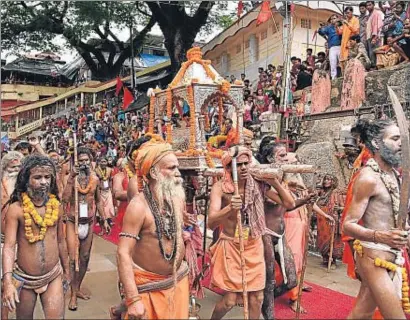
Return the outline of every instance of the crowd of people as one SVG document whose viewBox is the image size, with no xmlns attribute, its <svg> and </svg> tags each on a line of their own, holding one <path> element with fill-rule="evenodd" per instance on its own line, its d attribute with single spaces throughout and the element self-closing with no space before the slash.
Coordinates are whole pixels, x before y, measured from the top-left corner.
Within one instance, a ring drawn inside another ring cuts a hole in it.
<svg viewBox="0 0 410 320">
<path fill-rule="evenodd" d="M 263 112 L 278 112 L 281 99 L 283 68 L 269 64 L 267 69 L 259 68 L 259 78 L 252 82 L 241 74 L 244 87 L 244 145 L 239 146 L 238 129 L 232 104 L 228 99 L 211 100 L 205 112 L 205 132 L 209 150 L 220 150 L 222 177 L 212 179 L 212 191 L 200 197 L 209 199 L 207 227 L 215 232 L 213 242 L 207 253 L 203 252 L 197 209 L 194 192 L 199 181 L 180 172 L 175 146 L 165 143 L 169 121 L 175 129 L 191 126 L 190 109 L 186 101 L 176 101 L 170 119 L 164 117 L 161 124 L 149 132 L 149 113 L 143 111 L 125 112 L 115 98 L 95 105 L 78 106 L 67 115 L 45 121 L 40 136 L 32 136 L 4 152 L 1 159 L 2 175 L 2 317 L 15 310 L 17 319 L 32 319 L 39 294 L 46 319 L 64 318 L 64 296 L 70 288 L 69 311 L 78 310 L 78 298 L 88 300 L 90 296 L 81 286 L 88 269 L 94 230 L 99 229 L 101 235 L 116 234 L 119 240 L 117 249 L 120 299 L 118 305 L 110 307 L 111 319 L 121 319 L 125 315 L 130 319 L 188 319 L 190 295 L 201 297 L 200 283 L 205 274 L 197 265 L 197 256 L 212 255 L 211 283 L 225 292 L 212 312 L 212 319 L 221 319 L 236 305 L 245 305 L 250 319 L 274 318 L 274 298 L 286 293 L 291 310 L 297 311 L 300 290 L 311 291 L 301 280 L 306 257 L 306 237 L 313 227 L 317 233 L 314 241 L 326 267 L 334 269 L 341 259 L 348 264 L 348 276 L 361 278 L 361 290 L 351 318 L 373 318 L 377 306 L 384 319 L 405 319 L 404 312 L 410 312 L 407 277 L 404 260 L 407 256 L 408 233 L 399 229 L 400 224 L 398 210 L 401 145 L 399 128 L 390 120 L 359 120 L 351 131 L 358 144 L 358 157 L 354 164 L 354 173 L 347 189 L 340 189 L 336 176 L 325 172 L 317 185 L 307 188 L 301 173 L 299 159 L 273 136 L 264 137 L 257 146 L 253 140 L 252 125 L 259 123 Z M 384 16 L 374 8 L 374 1 L 360 4 L 361 17 L 354 17 L 352 7 L 346 7 L 343 18 L 334 15 L 317 32 L 327 38 L 327 50 L 314 56 L 312 49 L 307 49 L 305 61 L 292 56 L 291 80 L 292 92 L 311 85 L 313 72 L 318 69 L 329 71 L 332 78 L 342 74 L 349 59 L 358 58 L 368 69 L 381 67 L 380 44 L 385 44 L 404 61 L 408 61 L 407 48 L 408 21 L 403 2 L 390 2 L 381 6 Z M 290 165 L 295 165 L 292 173 L 264 175 L 262 168 Z M 400 274 L 401 295 L 397 295 L 389 273 Z M 237 145 L 235 162 L 229 148 Z M 245 281 L 249 295 L 242 294 Z M 237 78 L 230 76 L 231 84 L 237 84 Z M 238 211 L 242 222 L 237 224 Z M 242 268 L 246 269 L 243 282 Z M 242 264 L 242 254 L 247 257 Z"/>
<path fill-rule="evenodd" d="M 349 60 L 358 59 L 367 71 L 379 69 L 396 65 L 402 62 L 408 62 L 410 57 L 410 22 L 408 14 L 408 4 L 403 1 L 395 1 L 379 2 L 379 9 L 376 9 L 374 0 L 359 3 L 360 16 L 355 16 L 353 7 L 345 6 L 343 16 L 335 14 L 329 17 L 327 23 L 323 23 L 316 33 L 326 39 L 325 50 L 314 55 L 312 47 L 306 50 L 305 59 L 295 56 L 291 57 L 291 92 L 303 89 L 312 85 L 312 78 L 315 70 L 323 70 L 330 73 L 332 79 L 342 76 Z M 267 68 L 259 67 L 258 72 L 258 78 L 253 81 L 247 79 L 245 72 L 241 74 L 241 80 L 245 86 L 244 96 L 245 106 L 245 113 L 244 122 L 247 128 L 260 122 L 260 115 L 265 112 L 278 112 L 281 98 L 284 93 L 282 86 L 283 65 L 277 66 L 269 64 Z M 237 81 L 235 75 L 225 77 L 233 84 Z"/>
<path fill-rule="evenodd" d="M 147 133 L 147 116 L 139 112 L 126 113 L 115 105 L 103 104 L 79 107 L 69 115 L 44 124 L 44 134 L 19 143 L 2 157 L 3 282 L 3 312 L 17 310 L 17 318 L 32 318 L 37 294 L 40 294 L 46 318 L 62 318 L 64 314 L 64 293 L 71 287 L 69 310 L 75 311 L 78 307 L 77 299 L 90 299 L 89 295 L 81 289 L 90 257 L 94 225 L 100 225 L 101 235 L 115 233 L 119 236 L 118 254 L 121 302 L 110 308 L 111 316 L 118 319 L 127 312 L 131 319 L 187 318 L 189 295 L 195 291 L 193 284 L 203 272 L 196 269 L 192 257 L 203 254 L 195 206 L 187 195 L 195 184 L 180 173 L 177 158 L 171 146 L 165 143 L 166 131 Z M 231 174 L 233 158 L 227 148 L 238 144 L 235 139 L 216 144 L 224 150 L 221 160 L 225 175 L 211 186 L 208 227 L 214 231 L 214 242 L 210 249 L 213 264 L 212 283 L 226 292 L 214 309 L 212 319 L 220 319 L 236 304 L 244 304 L 240 268 L 227 268 L 226 261 L 239 261 L 236 215 L 237 210 L 242 211 L 244 235 L 246 242 L 244 254 L 253 261 L 246 274 L 250 318 L 257 318 L 262 313 L 267 320 L 274 317 L 273 301 L 277 295 L 287 294 L 292 310 L 297 311 L 298 292 L 305 256 L 305 235 L 309 230 L 310 211 L 314 214 L 317 231 L 316 243 L 325 265 L 334 267 L 351 248 L 342 242 L 356 239 L 353 249 L 360 253 L 375 249 L 367 243 L 383 243 L 393 248 L 403 247 L 405 234 L 398 230 L 389 231 L 382 225 L 398 223 L 363 206 L 358 209 L 359 199 L 351 196 L 359 189 L 339 190 L 336 176 L 325 174 L 315 190 L 307 188 L 300 173 L 287 174 L 282 178 L 253 178 L 250 168 L 268 164 L 281 165 L 298 163 L 297 157 L 272 136 L 263 138 L 256 153 L 244 145 L 239 148 L 237 158 L 239 195 L 235 195 Z M 377 170 L 391 170 L 400 164 L 400 135 L 394 122 L 384 121 L 360 122 L 352 131 L 360 143 L 362 151 L 357 164 L 356 185 L 367 185 L 360 170 L 377 179 Z M 367 260 L 358 259 L 358 271 L 366 290 L 380 294 L 367 272 L 381 275 L 380 271 L 365 265 Z M 386 203 L 386 192 L 379 184 L 385 182 L 383 178 L 375 188 L 363 188 L 377 193 L 362 196 L 396 214 Z M 401 318 L 402 309 L 388 307 L 376 299 L 374 306 L 378 305 L 382 314 Z M 374 308 L 366 308 L 360 297 L 352 313 L 357 316 L 373 312 Z M 376 213 L 380 224 L 374 225 L 365 218 Z M 225 113 L 224 130 L 235 130 Z M 182 301 L 178 309 L 167 303 L 168 299 Z M 275 281 L 275 267 L 283 276 Z M 381 280 L 386 287 L 390 279 L 383 276 Z M 356 224 L 363 217 L 365 228 Z M 389 303 L 397 303 L 392 292 Z M 76 143 L 77 164 L 73 158 Z M 311 291 L 310 287 L 304 286 L 303 291 Z M 36 261 L 26 257 L 40 257 Z"/>
</svg>

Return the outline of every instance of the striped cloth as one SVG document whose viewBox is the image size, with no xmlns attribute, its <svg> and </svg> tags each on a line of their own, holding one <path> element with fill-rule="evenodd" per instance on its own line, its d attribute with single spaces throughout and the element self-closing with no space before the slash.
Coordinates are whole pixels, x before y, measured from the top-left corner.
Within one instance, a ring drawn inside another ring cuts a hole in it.
<svg viewBox="0 0 410 320">
<path fill-rule="evenodd" d="M 248 215 L 251 235 L 255 237 L 261 236 L 265 234 L 266 226 L 264 212 L 264 195 L 268 187 L 266 184 L 259 182 L 255 181 L 253 177 L 249 175 L 249 176 L 246 182 L 245 193 L 244 206 L 242 212 Z"/>
</svg>

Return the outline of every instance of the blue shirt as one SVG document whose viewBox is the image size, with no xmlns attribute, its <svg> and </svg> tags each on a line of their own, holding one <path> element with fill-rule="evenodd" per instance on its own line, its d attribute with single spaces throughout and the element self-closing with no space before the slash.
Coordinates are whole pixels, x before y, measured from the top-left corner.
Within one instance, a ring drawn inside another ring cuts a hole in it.
<svg viewBox="0 0 410 320">
<path fill-rule="evenodd" d="M 341 40 L 342 36 L 337 34 L 337 32 L 335 27 L 333 24 L 328 26 L 320 28 L 318 32 L 320 36 L 327 36 L 328 48 L 330 49 L 331 47 L 340 46 L 341 44 Z"/>
</svg>

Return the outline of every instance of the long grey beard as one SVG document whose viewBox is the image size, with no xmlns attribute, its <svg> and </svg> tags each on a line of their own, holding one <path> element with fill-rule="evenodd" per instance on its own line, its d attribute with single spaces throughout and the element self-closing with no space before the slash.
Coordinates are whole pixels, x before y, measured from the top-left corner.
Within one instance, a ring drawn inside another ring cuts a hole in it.
<svg viewBox="0 0 410 320">
<path fill-rule="evenodd" d="M 183 213 L 184 209 L 183 206 L 185 202 L 185 194 L 181 178 L 167 178 L 159 174 L 158 182 L 154 190 L 154 194 L 159 204 L 159 208 L 162 212 L 162 210 L 166 204 L 171 207 L 171 211 L 175 218 L 176 230 L 176 252 L 173 263 L 173 268 L 174 282 L 176 286 L 177 263 L 181 260 L 181 255 L 183 243 L 182 236 Z"/>
<path fill-rule="evenodd" d="M 17 178 L 17 174 L 19 173 L 15 172 L 17 173 L 10 173 L 4 174 L 4 179 L 6 182 L 6 186 L 7 192 L 10 196 L 13 193 L 15 186 Z"/>
<path fill-rule="evenodd" d="M 45 202 L 48 200 L 48 196 L 50 188 L 49 187 L 45 189 L 33 189 L 30 187 L 28 187 L 27 190 L 28 196 L 32 199 L 39 200 L 43 200 L 41 201 Z"/>
</svg>

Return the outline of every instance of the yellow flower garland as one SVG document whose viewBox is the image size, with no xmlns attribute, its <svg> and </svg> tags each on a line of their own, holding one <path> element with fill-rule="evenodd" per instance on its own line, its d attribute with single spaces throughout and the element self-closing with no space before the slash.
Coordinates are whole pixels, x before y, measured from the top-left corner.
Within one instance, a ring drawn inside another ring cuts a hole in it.
<svg viewBox="0 0 410 320">
<path fill-rule="evenodd" d="M 403 311 L 407 314 L 410 314 L 410 304 L 409 293 L 408 276 L 405 267 L 401 267 L 402 277 L 402 299 L 401 299 Z M 393 263 L 379 258 L 374 258 L 374 264 L 376 267 L 380 267 L 392 272 L 396 272 L 398 267 L 397 265 Z M 359 256 L 363 257 L 363 248 L 359 240 L 354 240 L 353 247 Z"/>
<path fill-rule="evenodd" d="M 103 181 L 104 181 L 108 180 L 108 176 L 107 175 L 108 171 L 106 168 L 104 174 L 102 170 L 99 166 L 98 168 L 99 174 L 101 177 Z"/>
<path fill-rule="evenodd" d="M 124 170 L 125 170 L 127 174 L 129 179 L 131 179 L 134 175 L 134 174 L 129 167 L 129 163 L 128 163 L 124 166 Z"/>
<path fill-rule="evenodd" d="M 401 267 L 402 279 L 402 299 L 401 299 L 403 311 L 407 314 L 409 314 L 410 312 L 409 288 L 408 281 L 408 276 L 405 267 Z M 397 265 L 393 263 L 379 258 L 375 258 L 374 262 L 375 266 L 380 267 L 392 272 L 396 272 L 398 267 Z"/>
<path fill-rule="evenodd" d="M 25 234 L 28 241 L 31 243 L 44 240 L 45 235 L 48 227 L 51 227 L 55 225 L 58 219 L 59 213 L 59 208 L 60 202 L 56 199 L 55 195 L 49 194 L 49 200 L 46 205 L 46 212 L 44 218 L 40 216 L 31 200 L 27 194 L 23 192 L 22 196 L 23 208 L 23 213 L 25 221 Z M 37 236 L 33 234 L 32 223 L 34 222 L 40 228 L 40 232 Z"/>
</svg>

